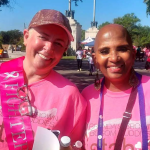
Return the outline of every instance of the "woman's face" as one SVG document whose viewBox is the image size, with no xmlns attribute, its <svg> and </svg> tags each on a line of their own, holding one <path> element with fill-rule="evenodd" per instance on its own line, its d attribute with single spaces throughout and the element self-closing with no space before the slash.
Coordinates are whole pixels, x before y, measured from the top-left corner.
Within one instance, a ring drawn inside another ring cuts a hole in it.
<svg viewBox="0 0 150 150">
<path fill-rule="evenodd" d="M 32 66 L 37 70 L 46 70 L 46 72 L 49 72 L 60 60 L 63 54 L 67 47 L 69 39 L 68 38 L 67 34 L 64 29 L 56 25 L 43 25 L 45 26 L 40 26 L 29 31 L 25 30 L 24 33 L 24 42 L 26 46 L 26 57 L 31 66 Z"/>
<path fill-rule="evenodd" d="M 106 30 L 106 31 L 102 33 L 98 33 L 96 40 L 95 46 L 94 48 L 95 52 L 95 56 L 94 57 L 97 68 L 100 69 L 103 74 L 107 79 L 115 81 L 116 80 L 123 80 L 130 75 L 130 71 L 134 63 L 135 57 L 135 53 L 132 49 L 132 45 L 128 41 L 125 33 L 119 29 L 115 28 L 117 29 L 111 30 Z"/>
</svg>

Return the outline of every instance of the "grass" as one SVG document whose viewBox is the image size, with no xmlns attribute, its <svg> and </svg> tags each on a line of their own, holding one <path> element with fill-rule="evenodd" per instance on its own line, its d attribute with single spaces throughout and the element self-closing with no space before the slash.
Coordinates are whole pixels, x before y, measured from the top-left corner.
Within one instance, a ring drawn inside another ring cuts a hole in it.
<svg viewBox="0 0 150 150">
<path fill-rule="evenodd" d="M 62 59 L 76 59 L 76 56 L 63 56 Z"/>
<path fill-rule="evenodd" d="M 8 61 L 14 59 L 12 58 L 0 58 L 0 61 Z"/>
</svg>

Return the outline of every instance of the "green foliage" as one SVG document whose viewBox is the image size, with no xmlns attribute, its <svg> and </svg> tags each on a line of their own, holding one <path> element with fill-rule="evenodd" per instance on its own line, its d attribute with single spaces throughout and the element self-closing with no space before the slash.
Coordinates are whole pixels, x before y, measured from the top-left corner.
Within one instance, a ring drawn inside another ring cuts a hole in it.
<svg viewBox="0 0 150 150">
<path fill-rule="evenodd" d="M 145 3 L 147 7 L 146 11 L 147 15 L 150 15 L 150 0 L 144 0 L 144 4 Z"/>
<path fill-rule="evenodd" d="M 17 42 L 17 46 L 20 45 L 21 47 L 21 51 L 25 50 L 26 49 L 24 43 L 23 45 L 24 41 L 23 37 L 24 36 L 20 37 L 20 39 L 18 43 Z"/>
<path fill-rule="evenodd" d="M 110 24 L 112 23 L 105 21 L 107 22 L 105 22 L 98 26 L 98 30 L 99 29 L 106 25 Z"/>
<path fill-rule="evenodd" d="M 0 47 L 1 49 L 2 45 L 3 38 L 0 34 Z"/>
<path fill-rule="evenodd" d="M 6 5 L 7 5 L 11 2 L 8 0 L 0 0 L 0 7 Z"/>
<path fill-rule="evenodd" d="M 0 0 L 0 7 L 5 6 L 9 7 L 8 8 L 13 10 L 15 8 L 13 7 L 15 3 L 16 5 L 16 0 Z"/>
<path fill-rule="evenodd" d="M 81 37 L 81 41 L 85 39 L 85 30 L 82 30 Z"/>
<path fill-rule="evenodd" d="M 150 44 L 150 27 L 148 26 L 144 26 L 138 25 L 137 27 L 138 33 L 137 31 L 135 35 L 134 33 L 133 40 L 133 41 L 136 46 L 140 45 L 138 46 L 143 46 L 143 47 L 149 44 Z"/>
<path fill-rule="evenodd" d="M 2 40 L 3 44 L 17 44 L 20 40 L 20 39 L 23 35 L 23 33 L 21 31 L 17 30 L 11 30 L 9 31 L 2 31 L 0 32 L 0 36 L 4 37 L 3 38 Z"/>
<path fill-rule="evenodd" d="M 3 44 L 13 44 L 19 46 L 17 45 L 21 45 L 21 50 L 25 50 L 25 47 L 23 43 L 23 33 L 21 31 L 17 30 L 12 30 L 8 31 L 1 31 L 0 34 L 0 45 Z"/>
<path fill-rule="evenodd" d="M 76 59 L 76 56 L 63 56 L 62 59 L 71 59 L 72 60 Z"/>
<path fill-rule="evenodd" d="M 137 26 L 137 23 L 140 22 L 140 19 L 136 17 L 134 13 L 130 13 L 132 14 L 127 14 L 122 17 L 115 18 L 113 21 L 115 24 L 119 24 L 123 26 L 128 30 L 131 35 L 132 37 L 134 33 L 138 31 L 136 30 Z"/>
<path fill-rule="evenodd" d="M 150 44 L 150 27 L 148 26 L 143 26 L 138 23 L 140 23 L 140 19 L 136 17 L 134 13 L 130 13 L 132 14 L 127 14 L 122 17 L 115 18 L 113 21 L 113 23 L 122 25 L 123 26 L 128 30 L 132 38 L 133 42 L 134 45 L 137 46 L 141 46 L 143 47 Z M 103 23 L 98 27 L 99 29 L 105 25 L 110 24 L 109 22 L 105 22 Z"/>
<path fill-rule="evenodd" d="M 71 45 L 66 52 L 66 55 L 64 56 L 75 56 L 75 52 L 71 47 Z"/>
<path fill-rule="evenodd" d="M 131 36 L 133 41 L 133 44 L 137 46 L 143 46 L 143 47 L 147 45 L 149 42 L 150 44 L 150 39 L 148 38 L 150 33 L 150 27 L 146 26 L 142 26 L 139 24 L 137 23 L 140 23 L 140 19 L 136 16 L 135 15 L 134 13 L 130 13 L 132 14 L 127 14 L 122 17 L 115 18 L 113 21 L 113 23 L 122 25 L 123 26 L 127 29 Z"/>
</svg>

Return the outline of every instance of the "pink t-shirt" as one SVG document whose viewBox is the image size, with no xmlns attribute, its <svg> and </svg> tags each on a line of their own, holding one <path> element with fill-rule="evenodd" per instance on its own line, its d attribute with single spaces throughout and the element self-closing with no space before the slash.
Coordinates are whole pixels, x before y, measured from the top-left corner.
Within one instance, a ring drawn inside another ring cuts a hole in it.
<svg viewBox="0 0 150 150">
<path fill-rule="evenodd" d="M 147 57 L 150 53 L 150 49 L 147 48 L 145 52 L 146 54 Z"/>
<path fill-rule="evenodd" d="M 147 60 L 146 61 L 150 62 L 150 52 L 148 52 L 147 55 Z"/>
<path fill-rule="evenodd" d="M 78 90 L 75 85 L 53 70 L 52 70 L 49 76 L 48 76 L 44 79 L 37 82 L 31 85 L 29 85 L 29 97 L 31 101 L 31 104 L 36 107 L 38 111 L 38 115 L 35 117 L 31 118 L 31 123 L 33 131 L 34 135 L 35 134 L 38 126 L 40 126 L 53 130 L 59 130 L 60 134 L 59 139 L 63 136 L 69 136 L 71 139 L 73 144 L 78 140 L 82 140 L 84 133 L 85 129 L 86 107 L 86 102 Z M 0 150 L 8 150 L 5 134 L 2 115 L 2 111 L 1 100 L 0 103 Z"/>
<path fill-rule="evenodd" d="M 103 132 L 103 150 L 112 150 L 114 149 L 114 145 L 120 126 L 123 116 L 124 111 L 125 111 L 128 100 L 131 90 L 131 88 L 125 91 L 121 92 L 113 92 L 109 90 L 104 87 L 104 105 L 103 118 L 104 120 L 103 125 L 104 123 Z M 94 85 L 89 86 L 83 90 L 82 94 L 88 102 L 87 115 L 87 126 L 85 140 L 85 144 L 86 150 L 97 150 L 97 136 L 98 122 L 100 106 L 100 91 L 95 90 Z M 138 95 L 134 106 L 132 112 L 132 117 L 128 125 L 124 138 L 122 145 L 122 150 L 141 150 L 142 142 L 141 124 L 140 120 L 139 107 L 139 102 Z M 146 120 L 148 132 L 149 144 L 149 150 L 150 148 L 150 87 L 150 77 L 146 76 L 142 76 L 142 82 L 144 93 L 145 98 Z"/>
</svg>

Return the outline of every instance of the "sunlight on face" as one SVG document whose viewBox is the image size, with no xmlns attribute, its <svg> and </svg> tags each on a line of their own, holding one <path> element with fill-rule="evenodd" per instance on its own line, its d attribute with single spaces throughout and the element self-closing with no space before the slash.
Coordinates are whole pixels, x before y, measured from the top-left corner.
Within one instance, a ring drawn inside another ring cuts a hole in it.
<svg viewBox="0 0 150 150">
<path fill-rule="evenodd" d="M 132 49 L 132 48 L 131 44 L 127 38 L 126 34 L 125 34 L 124 30 L 123 30 L 118 27 L 114 28 L 108 28 L 99 32 L 96 38 L 95 43 L 95 48 L 94 46 L 95 52 L 95 62 L 98 69 L 100 69 L 104 76 L 110 80 L 122 80 L 127 76 L 129 76 L 129 73 L 133 65 L 135 56 L 134 52 Z"/>
<path fill-rule="evenodd" d="M 27 63 L 31 66 L 36 69 L 49 71 L 50 70 L 55 66 L 57 65 L 57 64 L 60 60 L 64 52 L 67 48 L 69 39 L 68 38 L 67 34 L 64 29 L 56 25 L 43 25 L 45 26 L 40 26 L 25 32 L 24 35 L 24 39 L 26 47 L 26 58 L 28 61 Z"/>
</svg>

